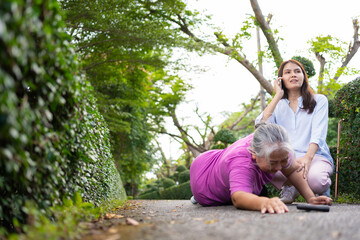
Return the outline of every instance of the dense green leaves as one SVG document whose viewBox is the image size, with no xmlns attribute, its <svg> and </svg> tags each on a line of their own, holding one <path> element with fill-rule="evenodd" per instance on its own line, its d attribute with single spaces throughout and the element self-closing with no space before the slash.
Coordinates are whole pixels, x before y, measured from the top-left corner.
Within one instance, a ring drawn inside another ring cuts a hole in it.
<svg viewBox="0 0 360 240">
<path fill-rule="evenodd" d="M 316 73 L 314 66 L 312 62 L 306 58 L 299 56 L 295 56 L 291 58 L 295 60 L 296 60 L 302 64 L 305 70 L 307 75 L 308 75 L 308 79 L 309 78 L 313 77 Z"/>
<path fill-rule="evenodd" d="M 0 46 L 2 50 L 0 54 L 0 188 L 1 195 L 0 204 L 0 224 L 10 230 L 14 219 L 21 223 L 26 223 L 26 213 L 23 207 L 30 200 L 42 211 L 47 211 L 51 205 L 61 203 L 61 196 L 71 195 L 76 191 L 80 192 L 84 200 L 97 204 L 113 198 L 124 198 L 125 194 L 122 188 L 120 177 L 115 168 L 109 145 L 108 130 L 96 107 L 91 88 L 83 76 L 78 76 L 78 67 L 73 50 L 70 45 L 70 39 L 64 30 L 56 1 L 13 1 L 9 0 L 0 2 Z"/>
<path fill-rule="evenodd" d="M 341 192 L 353 193 L 359 197 L 360 191 L 359 173 L 360 163 L 360 151 L 359 153 L 360 145 L 360 77 L 343 86 L 335 95 L 335 113 L 338 118 L 343 120 L 341 124 L 341 138 L 340 145 L 341 143 L 339 159 L 341 159 L 340 178 Z"/>
<path fill-rule="evenodd" d="M 94 88 L 99 110 L 103 115 L 110 129 L 112 147 L 111 149 L 128 194 L 132 195 L 136 194 L 137 185 L 141 182 L 141 175 L 150 169 L 156 160 L 154 154 L 155 150 L 151 142 L 157 131 L 163 127 L 164 117 L 169 116 L 169 109 L 174 110 L 177 104 L 183 100 L 185 92 L 189 89 L 178 77 L 170 75 L 165 69 L 169 61 L 169 57 L 173 47 L 177 46 L 179 40 L 178 31 L 173 30 L 173 23 L 164 17 L 164 14 L 182 12 L 186 5 L 178 0 L 157 1 L 129 0 L 92 2 L 77 0 L 61 0 L 60 2 L 66 18 L 67 29 L 74 38 L 76 50 L 80 55 L 83 68 L 86 72 L 88 78 Z M 155 12 L 159 14 L 151 14 Z"/>
</svg>

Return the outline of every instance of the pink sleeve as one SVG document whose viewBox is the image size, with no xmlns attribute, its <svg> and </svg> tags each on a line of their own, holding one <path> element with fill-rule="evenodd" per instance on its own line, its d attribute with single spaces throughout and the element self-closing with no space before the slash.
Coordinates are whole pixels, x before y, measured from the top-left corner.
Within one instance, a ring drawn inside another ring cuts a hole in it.
<svg viewBox="0 0 360 240">
<path fill-rule="evenodd" d="M 229 182 L 230 186 L 230 193 L 231 195 L 237 191 L 242 191 L 246 192 L 251 193 L 253 192 L 253 188 L 252 183 L 254 179 L 254 173 L 253 169 L 250 168 L 248 164 L 244 165 L 239 165 L 238 161 L 234 161 L 233 160 L 233 164 L 230 164 Z M 234 162 L 236 163 L 235 165 Z"/>
</svg>

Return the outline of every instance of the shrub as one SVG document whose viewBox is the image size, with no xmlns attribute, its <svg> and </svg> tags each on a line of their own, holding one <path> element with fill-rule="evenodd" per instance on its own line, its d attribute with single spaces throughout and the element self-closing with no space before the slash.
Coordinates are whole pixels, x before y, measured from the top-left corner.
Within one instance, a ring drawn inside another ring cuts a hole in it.
<svg viewBox="0 0 360 240">
<path fill-rule="evenodd" d="M 188 170 L 184 171 L 180 173 L 178 178 L 179 182 L 179 184 L 181 184 L 190 180 L 190 172 L 191 171 Z"/>
<path fill-rule="evenodd" d="M 165 189 L 170 187 L 176 184 L 177 183 L 173 180 L 169 178 L 163 178 L 162 181 L 162 185 L 164 189 L 165 187 Z"/>
<path fill-rule="evenodd" d="M 192 195 L 193 195 L 191 191 L 190 183 L 189 181 L 178 185 L 176 185 L 166 189 L 160 192 L 160 199 L 190 199 Z"/>
<path fill-rule="evenodd" d="M 358 196 L 360 195 L 360 175 L 359 171 L 360 167 L 360 94 L 360 76 L 358 78 L 345 85 L 336 93 L 334 105 L 335 115 L 340 119 L 344 119 L 341 125 L 340 152 L 339 157 L 341 160 L 341 164 L 339 176 L 339 191 L 346 193 L 352 193 Z"/>
<path fill-rule="evenodd" d="M 220 141 L 221 142 L 227 144 L 231 144 L 235 142 L 237 140 L 232 131 L 228 129 L 220 129 L 215 135 L 213 141 L 216 142 Z"/>
<path fill-rule="evenodd" d="M 158 191 L 150 191 L 152 192 L 147 192 L 139 195 L 137 198 L 140 199 L 160 199 L 160 196 Z"/>
<path fill-rule="evenodd" d="M 125 194 L 111 154 L 107 128 L 102 117 L 97 110 L 91 87 L 84 78 L 78 75 L 78 66 L 69 38 L 65 33 L 56 0 L 38 1 L 5 0 L 0 3 L 0 65 L 0 193 L 0 224 L 9 230 L 13 230 L 13 219 L 21 224 L 26 222 L 25 203 L 32 201 L 40 211 L 46 212 L 52 204 L 61 204 L 62 196 L 73 195 L 76 191 L 80 192 L 84 200 L 95 204 L 115 198 L 126 198 Z"/>
<path fill-rule="evenodd" d="M 225 149 L 226 147 L 224 143 L 217 143 L 219 144 L 215 144 L 211 146 L 211 149 Z"/>
<path fill-rule="evenodd" d="M 186 166 L 182 165 L 178 165 L 176 168 L 176 172 L 180 173 L 187 170 Z"/>
<path fill-rule="evenodd" d="M 316 73 L 315 69 L 312 62 L 308 59 L 300 56 L 295 56 L 291 58 L 301 63 L 303 66 L 307 75 L 308 75 L 308 79 L 309 78 L 313 77 Z"/>
<path fill-rule="evenodd" d="M 192 194 L 190 185 L 190 181 L 188 181 L 181 184 L 172 186 L 167 188 L 163 188 L 161 187 L 156 191 L 147 191 L 143 193 L 142 193 L 136 198 L 141 199 L 190 199 L 193 194 Z"/>
</svg>

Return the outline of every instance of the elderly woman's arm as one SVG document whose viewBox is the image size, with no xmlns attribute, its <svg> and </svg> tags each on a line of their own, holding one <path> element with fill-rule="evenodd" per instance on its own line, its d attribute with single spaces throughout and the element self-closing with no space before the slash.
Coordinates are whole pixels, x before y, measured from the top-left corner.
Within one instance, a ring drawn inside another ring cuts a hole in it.
<svg viewBox="0 0 360 240">
<path fill-rule="evenodd" d="M 298 167 L 297 163 L 293 163 L 289 168 L 285 169 L 282 170 L 282 173 L 287 177 L 291 184 L 295 186 L 295 187 L 305 199 L 308 203 L 315 204 L 320 204 L 331 205 L 332 201 L 332 199 L 328 197 L 324 196 L 322 196 L 316 197 L 309 186 L 306 179 L 304 179 L 302 171 L 301 172 L 297 171 Z"/>
<path fill-rule="evenodd" d="M 254 210 L 258 210 L 262 212 L 260 213 L 267 213 L 265 212 L 274 213 L 283 213 L 288 212 L 288 209 L 286 205 L 278 198 L 277 197 L 273 198 L 262 197 L 246 192 L 242 191 L 238 191 L 232 194 L 232 201 L 234 206 L 239 209 Z"/>
</svg>

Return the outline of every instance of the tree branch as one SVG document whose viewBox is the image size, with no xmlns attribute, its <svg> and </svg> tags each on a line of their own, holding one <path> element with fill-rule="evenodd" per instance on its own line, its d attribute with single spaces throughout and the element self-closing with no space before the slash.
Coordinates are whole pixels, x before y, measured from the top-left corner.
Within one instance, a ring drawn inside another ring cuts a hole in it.
<svg viewBox="0 0 360 240">
<path fill-rule="evenodd" d="M 353 19 L 353 26 L 354 30 L 353 41 L 353 46 L 349 45 L 349 50 L 345 59 L 342 64 L 342 65 L 336 73 L 334 78 L 335 82 L 342 74 L 344 70 L 350 61 L 356 53 L 358 50 L 360 46 L 359 35 L 358 37 L 359 29 L 359 23 L 357 19 Z"/>
<path fill-rule="evenodd" d="M 224 50 L 220 53 L 230 56 L 241 64 L 257 79 L 260 84 L 269 94 L 273 94 L 273 87 L 271 83 L 266 79 L 264 78 L 263 74 L 260 73 L 245 57 L 240 55 L 236 50 L 232 49 L 230 45 L 218 34 L 215 33 L 216 38 L 217 36 L 218 41 L 222 43 L 222 45 L 228 50 L 224 51 Z"/>
<path fill-rule="evenodd" d="M 216 52 L 221 53 L 228 56 L 233 58 L 241 64 L 257 79 L 260 84 L 269 94 L 273 94 L 273 87 L 271 83 L 266 79 L 264 77 L 248 60 L 234 49 L 227 43 L 217 34 L 215 35 L 219 41 L 225 48 L 222 48 L 214 44 L 206 42 L 197 37 L 194 33 L 192 33 L 188 26 L 185 19 L 178 14 L 177 15 L 178 21 L 168 16 L 164 16 L 163 14 L 158 11 L 151 10 L 154 13 L 161 14 L 161 15 L 179 26 L 181 31 L 187 35 L 196 42 L 201 43 L 205 45 L 210 48 Z"/>
<path fill-rule="evenodd" d="M 170 175 L 170 165 L 167 159 L 166 158 L 165 154 L 161 147 L 159 142 L 158 142 L 156 138 L 154 138 L 155 141 L 158 147 L 158 149 L 160 152 L 163 162 L 164 165 L 166 169 L 166 177 L 169 177 Z"/>
<path fill-rule="evenodd" d="M 275 39 L 272 31 L 268 23 L 265 19 L 263 15 L 257 0 L 250 0 L 255 16 L 260 25 L 260 27 L 267 40 L 268 43 L 274 59 L 277 67 L 279 68 L 283 60 L 280 53 L 277 43 Z"/>
<path fill-rule="evenodd" d="M 241 122 L 244 117 L 254 108 L 255 104 L 257 101 L 260 95 L 260 91 L 255 98 L 253 100 L 250 106 L 246 108 L 245 112 L 230 126 L 229 125 L 228 129 L 233 130 L 234 130 L 234 129 L 239 122 Z"/>
<path fill-rule="evenodd" d="M 244 126 L 240 126 L 233 129 L 233 131 L 237 131 L 245 129 L 249 126 L 252 125 L 254 125 L 255 121 L 253 120 L 249 122 L 250 123 Z"/>
<path fill-rule="evenodd" d="M 322 93 L 323 85 L 324 74 L 326 61 L 324 57 L 318 52 L 315 52 L 315 55 L 317 59 L 320 63 L 319 77 L 318 80 L 318 93 Z"/>
<path fill-rule="evenodd" d="M 176 116 L 175 112 L 171 112 L 170 115 L 172 117 L 174 125 L 175 125 L 181 134 L 181 138 L 184 142 L 190 151 L 193 153 L 194 157 L 198 156 L 201 153 L 206 151 L 207 149 L 204 148 L 195 143 L 194 139 L 187 133 L 180 124 Z M 189 137 L 191 139 L 192 143 L 189 141 Z"/>
</svg>

